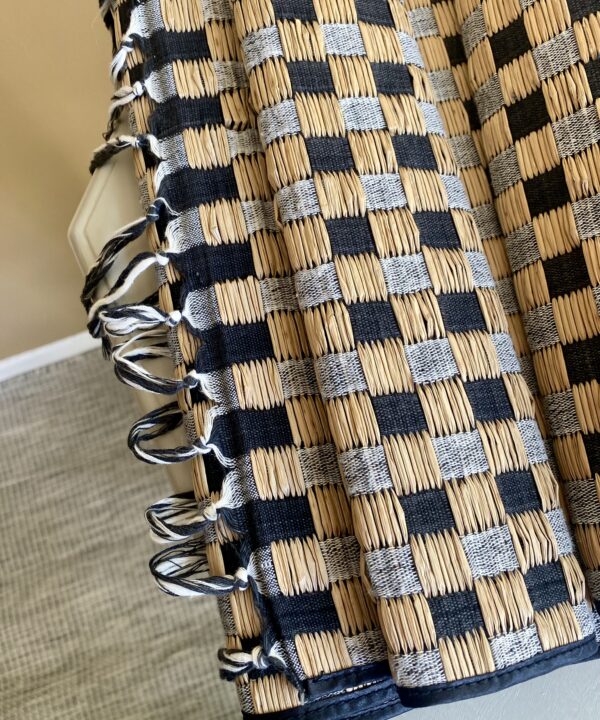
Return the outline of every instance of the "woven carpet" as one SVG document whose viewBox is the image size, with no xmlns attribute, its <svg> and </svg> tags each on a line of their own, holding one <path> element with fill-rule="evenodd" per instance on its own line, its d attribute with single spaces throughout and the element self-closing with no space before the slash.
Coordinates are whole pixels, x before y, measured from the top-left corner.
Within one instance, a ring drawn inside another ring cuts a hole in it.
<svg viewBox="0 0 600 720">
<path fill-rule="evenodd" d="M 0 716 L 5 720 L 109 720 L 183 720 L 189 718 L 208 720 L 238 716 L 234 687 L 219 681 L 213 658 L 223 634 L 213 600 L 200 601 L 202 613 L 194 601 L 183 602 L 156 592 L 145 563 L 152 546 L 140 508 L 169 490 L 164 472 L 135 461 L 125 443 L 127 428 L 136 412 L 129 392 L 113 380 L 111 368 L 94 351 L 0 384 L 0 565 L 3 569 L 0 584 Z"/>
</svg>

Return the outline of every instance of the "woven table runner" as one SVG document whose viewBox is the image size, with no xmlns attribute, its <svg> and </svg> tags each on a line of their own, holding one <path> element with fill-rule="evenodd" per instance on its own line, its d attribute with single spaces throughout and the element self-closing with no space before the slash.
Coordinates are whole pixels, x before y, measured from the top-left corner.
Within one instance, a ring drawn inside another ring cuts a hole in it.
<svg viewBox="0 0 600 720">
<path fill-rule="evenodd" d="M 595 622 L 554 474 L 558 466 L 592 592 L 599 590 L 594 441 L 599 425 L 593 342 L 600 328 L 594 294 L 599 265 L 594 197 L 597 110 L 585 64 L 598 54 L 598 20 L 588 7 L 586 19 L 562 2 L 493 3 L 366 0 L 147 0 L 103 4 L 116 44 L 111 70 L 118 85 L 111 105 L 107 141 L 94 157 L 92 169 L 132 146 L 146 216 L 115 234 L 88 275 L 83 295 L 91 332 L 102 337 L 120 378 L 132 386 L 175 397 L 134 424 L 128 442 L 144 462 L 190 462 L 194 489 L 153 504 L 146 512 L 154 537 L 166 546 L 149 563 L 160 588 L 171 595 L 217 595 L 227 640 L 219 656 L 223 677 L 236 683 L 243 713 L 282 717 L 386 718 L 407 708 L 486 693 L 596 653 Z M 122 250 L 145 231 L 151 242 L 107 289 L 102 287 Z M 158 270 L 158 294 L 140 301 L 133 299 L 138 275 Z M 168 449 L 153 442 L 184 423 L 190 444 Z M 168 355 L 175 361 L 173 378 L 154 375 L 151 360 Z M 113 134 L 122 110 L 129 112 L 131 136 Z"/>
</svg>

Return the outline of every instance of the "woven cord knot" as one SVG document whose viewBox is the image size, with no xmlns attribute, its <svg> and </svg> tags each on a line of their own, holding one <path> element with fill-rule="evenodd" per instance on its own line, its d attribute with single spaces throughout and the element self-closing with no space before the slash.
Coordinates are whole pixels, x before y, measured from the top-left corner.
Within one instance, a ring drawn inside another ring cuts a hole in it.
<svg viewBox="0 0 600 720">
<path fill-rule="evenodd" d="M 218 657 L 220 662 L 220 671 L 223 678 L 231 680 L 254 670 L 266 670 L 270 668 L 274 668 L 280 670 L 284 670 L 286 666 L 281 656 L 273 645 L 268 651 L 261 645 L 256 645 L 248 652 L 233 649 L 221 648 L 218 653 Z"/>
<path fill-rule="evenodd" d="M 189 597 L 211 596 L 223 596 L 238 590 L 242 591 L 247 589 L 249 585 L 249 574 L 247 568 L 241 567 L 232 575 L 209 575 L 209 566 L 204 542 L 196 540 L 167 548 L 156 554 L 150 561 L 149 565 L 151 573 L 160 589 L 169 595 Z"/>
<path fill-rule="evenodd" d="M 222 513 L 234 509 L 236 505 L 235 495 L 233 491 L 234 479 L 231 472 L 227 474 L 223 482 L 220 497 L 216 500 L 208 499 L 198 502 L 192 492 L 179 494 L 168 497 L 149 507 L 146 512 L 146 519 L 150 527 L 152 539 L 160 543 L 167 543 L 186 540 L 204 533 L 209 525 L 214 524 Z"/>
</svg>

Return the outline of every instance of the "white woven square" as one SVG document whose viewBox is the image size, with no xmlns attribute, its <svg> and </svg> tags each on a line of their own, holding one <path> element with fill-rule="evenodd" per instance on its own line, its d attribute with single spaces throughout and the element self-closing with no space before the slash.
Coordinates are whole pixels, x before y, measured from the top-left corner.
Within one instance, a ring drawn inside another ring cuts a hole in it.
<svg viewBox="0 0 600 720">
<path fill-rule="evenodd" d="M 480 436 L 477 430 L 469 432 L 460 433 L 444 437 L 432 438 L 432 442 L 438 461 L 443 479 L 447 480 L 455 478 L 459 478 L 488 470 L 489 466 Z"/>
<path fill-rule="evenodd" d="M 340 467 L 349 495 L 354 496 L 359 494 L 376 492 L 393 487 L 385 454 L 382 446 L 366 448 L 357 448 L 341 453 L 339 459 Z"/>
<path fill-rule="evenodd" d="M 516 570 L 519 566 L 510 532 L 506 524 L 477 533 L 461 536 L 461 543 L 465 551 L 473 577 L 493 576 L 503 572 Z"/>
<path fill-rule="evenodd" d="M 458 370 L 449 342 L 447 338 L 435 339 L 405 346 L 405 354 L 415 383 L 430 383 L 452 377 L 458 374 Z"/>
</svg>

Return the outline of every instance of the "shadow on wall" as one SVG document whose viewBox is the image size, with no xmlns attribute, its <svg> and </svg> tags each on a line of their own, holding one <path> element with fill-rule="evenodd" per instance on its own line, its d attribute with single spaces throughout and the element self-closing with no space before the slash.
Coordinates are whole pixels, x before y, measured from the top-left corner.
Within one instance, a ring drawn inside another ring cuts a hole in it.
<svg viewBox="0 0 600 720">
<path fill-rule="evenodd" d="M 4 32 L 0 52 L 0 91 L 3 109 L 0 119 L 0 131 L 3 139 L 0 169 L 0 249 L 3 273 L 0 289 L 0 306 L 19 310 L 4 314 L 0 348 L 1 358 L 38 346 L 84 329 L 85 319 L 78 300 L 82 279 L 67 242 L 67 227 L 88 181 L 87 166 L 92 149 L 100 143 L 111 90 L 108 74 L 110 55 L 110 38 L 98 17 L 94 0 L 61 0 L 59 5 L 23 0 L 3 8 Z"/>
</svg>

